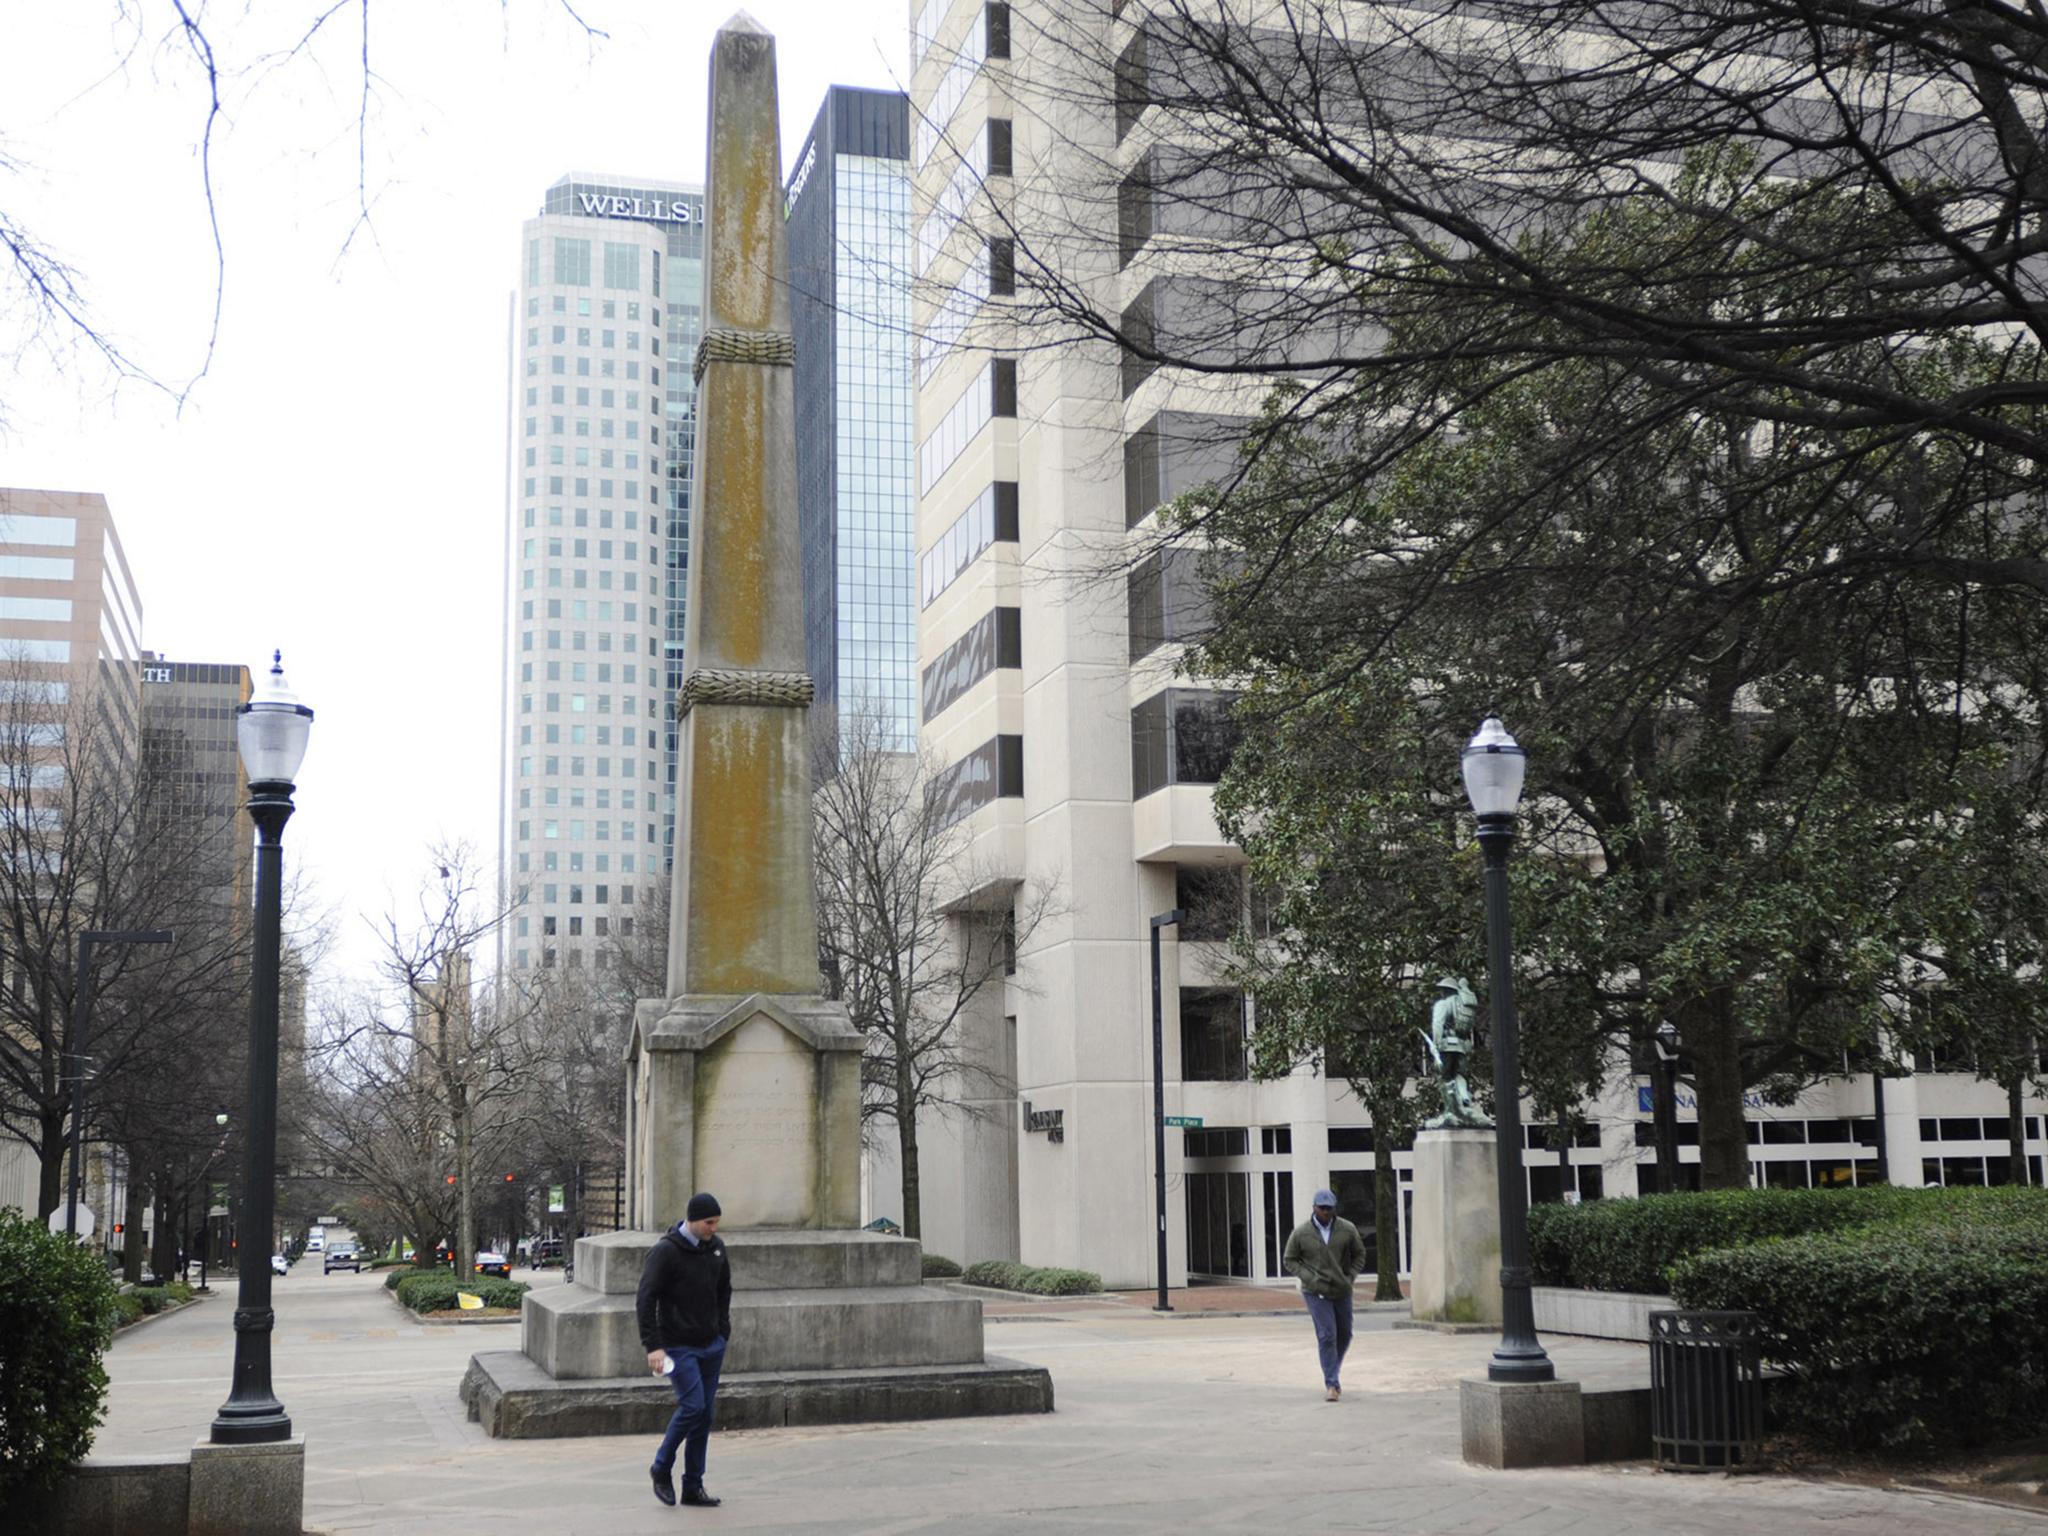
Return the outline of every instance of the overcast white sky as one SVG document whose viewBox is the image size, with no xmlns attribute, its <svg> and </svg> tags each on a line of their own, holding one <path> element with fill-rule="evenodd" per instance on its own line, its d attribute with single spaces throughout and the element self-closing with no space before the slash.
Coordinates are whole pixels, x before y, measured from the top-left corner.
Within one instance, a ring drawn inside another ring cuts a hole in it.
<svg viewBox="0 0 2048 1536">
<path fill-rule="evenodd" d="M 360 7 L 348 0 L 306 56 L 273 62 L 333 0 L 266 0 L 202 10 L 224 75 L 212 166 L 227 264 L 219 347 L 183 409 L 82 359 L 11 358 L 21 344 L 10 290 L 0 312 L 0 485 L 99 491 L 108 497 L 145 601 L 145 645 L 175 660 L 266 662 L 278 644 L 295 688 L 318 715 L 286 850 L 335 912 L 334 978 L 367 973 L 375 953 L 362 921 L 415 891 L 434 839 L 469 838 L 486 858 L 495 852 L 508 296 L 516 277 L 519 226 L 554 178 L 571 169 L 701 182 L 711 34 L 733 10 L 721 0 L 575 0 L 576 11 L 610 37 L 588 42 L 557 0 L 442 0 L 368 5 L 373 89 L 365 170 L 373 224 L 355 234 Z M 0 0 L 0 211 L 72 262 L 103 325 L 157 378 L 182 384 L 201 363 L 213 304 L 213 256 L 196 152 L 208 96 L 166 0 Z M 748 10 L 778 37 L 784 164 L 790 164 L 829 84 L 899 86 L 908 56 L 906 0 L 749 0 Z"/>
</svg>

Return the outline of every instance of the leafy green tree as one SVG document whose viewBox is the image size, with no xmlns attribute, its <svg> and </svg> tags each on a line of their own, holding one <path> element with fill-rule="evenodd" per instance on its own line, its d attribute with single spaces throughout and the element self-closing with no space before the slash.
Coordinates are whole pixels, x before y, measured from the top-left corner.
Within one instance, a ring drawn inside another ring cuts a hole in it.
<svg viewBox="0 0 2048 1536">
<path fill-rule="evenodd" d="M 1596 1077 L 1605 1051 L 1675 1021 L 1696 1074 L 1705 1185 L 1746 1183 L 1745 1089 L 1781 1100 L 1879 1040 L 1906 1008 L 1911 960 L 1983 975 L 1987 884 L 2015 866 L 2040 867 L 2039 603 L 2023 591 L 1951 579 L 2040 541 L 2036 510 L 1984 497 L 2021 474 L 1993 448 L 1934 429 L 1769 418 L 1628 357 L 1559 345 L 1540 369 L 1485 347 L 1459 358 L 1455 335 L 1531 322 L 1475 301 L 1391 306 L 1390 352 L 1441 359 L 1432 370 L 1384 376 L 1297 418 L 1316 385 L 1282 388 L 1260 423 L 1263 448 L 1225 495 L 1179 509 L 1211 539 L 1216 628 L 1194 665 L 1240 686 L 1245 743 L 1219 790 L 1219 815 L 1269 878 L 1302 868 L 1282 906 L 1283 952 L 1298 971 L 1350 967 L 1352 997 L 1317 1029 L 1362 1029 L 1383 1072 L 1421 1010 L 1401 989 L 1443 959 L 1474 976 L 1481 909 L 1456 756 L 1483 713 L 1498 709 L 1531 754 L 1514 901 L 1528 1085 L 1554 1104 Z M 1834 217 L 1848 241 L 1882 211 L 1754 186 L 1739 156 L 1696 158 L 1668 192 L 1594 213 L 1545 259 L 1568 279 L 1575 254 L 1596 268 L 1699 238 L 1695 205 L 1739 206 L 1752 241 L 1726 249 L 1717 302 L 1728 316 L 1809 309 L 1821 325 L 1838 294 L 1810 291 L 1776 261 L 1776 222 Z M 1828 363 L 1923 391 L 2041 372 L 2037 351 L 1963 336 L 1832 353 Z M 1927 561 L 1857 561 L 1874 523 L 1899 527 L 1966 494 L 1991 511 L 1924 522 Z M 1464 404 L 1431 435 L 1411 433 L 1432 392 Z M 2002 931 L 2039 932 L 2024 903 L 2006 912 Z M 1964 1024 L 1996 1032 L 1998 1011 L 1977 1008 Z"/>
</svg>

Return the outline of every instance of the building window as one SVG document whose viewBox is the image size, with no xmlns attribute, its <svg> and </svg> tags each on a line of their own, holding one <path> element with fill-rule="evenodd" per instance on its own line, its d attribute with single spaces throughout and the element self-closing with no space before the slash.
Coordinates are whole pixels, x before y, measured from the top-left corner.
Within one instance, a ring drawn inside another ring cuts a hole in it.
<svg viewBox="0 0 2048 1536">
<path fill-rule="evenodd" d="M 1187 941 L 1225 941 L 1233 937 L 1242 925 L 1243 873 L 1239 866 L 1184 866 L 1177 866 L 1175 904 L 1183 913 L 1178 936 Z"/>
<path fill-rule="evenodd" d="M 1019 537 L 1018 485 L 1013 481 L 992 481 L 920 557 L 920 606 L 927 607 L 970 567 L 980 554 L 996 542 L 1017 542 Z"/>
<path fill-rule="evenodd" d="M 987 247 L 988 293 L 993 296 L 1015 296 L 1015 253 L 1014 240 L 1007 238 L 990 238 Z"/>
<path fill-rule="evenodd" d="M 640 249 L 637 245 L 604 242 L 604 286 L 608 289 L 638 291 L 640 278 Z"/>
<path fill-rule="evenodd" d="M 1013 174 L 1012 153 L 1012 122 L 1006 119 L 989 118 L 986 125 L 986 175 L 1008 177 Z"/>
<path fill-rule="evenodd" d="M 927 803 L 933 807 L 935 819 L 940 827 L 951 825 L 998 799 L 1023 796 L 1023 760 L 1021 735 L 998 735 L 937 774 L 926 788 Z"/>
<path fill-rule="evenodd" d="M 1127 621 L 1130 659 L 1135 662 L 1165 644 L 1199 640 L 1209 627 L 1213 611 L 1201 566 L 1202 551 L 1178 546 L 1156 550 L 1133 567 L 1127 578 Z"/>
<path fill-rule="evenodd" d="M 1244 996 L 1234 988 L 1181 988 L 1179 998 L 1183 1081 L 1248 1081 Z"/>
<path fill-rule="evenodd" d="M 928 724 L 997 668 L 1021 668 L 1021 610 L 1000 606 L 986 614 L 923 672 L 921 681 L 922 719 Z"/>
<path fill-rule="evenodd" d="M 1237 697 L 1234 693 L 1185 689 L 1166 689 L 1141 702 L 1132 709 L 1133 797 L 1138 799 L 1170 784 L 1216 784 L 1226 769 L 1237 740 L 1238 727 L 1231 710 Z"/>
</svg>

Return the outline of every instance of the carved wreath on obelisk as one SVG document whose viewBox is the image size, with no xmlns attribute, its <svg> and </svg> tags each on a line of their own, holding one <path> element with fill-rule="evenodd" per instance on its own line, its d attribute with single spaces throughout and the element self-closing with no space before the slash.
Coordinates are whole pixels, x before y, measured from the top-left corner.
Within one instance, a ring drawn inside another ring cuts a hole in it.
<svg viewBox="0 0 2048 1536">
<path fill-rule="evenodd" d="M 1492 1123 L 1477 1107 L 1464 1073 L 1464 1063 L 1473 1046 L 1477 998 L 1464 978 L 1447 976 L 1439 979 L 1429 1030 L 1422 1035 L 1441 1088 L 1441 1111 L 1424 1123 L 1424 1129 L 1491 1128 Z"/>
</svg>

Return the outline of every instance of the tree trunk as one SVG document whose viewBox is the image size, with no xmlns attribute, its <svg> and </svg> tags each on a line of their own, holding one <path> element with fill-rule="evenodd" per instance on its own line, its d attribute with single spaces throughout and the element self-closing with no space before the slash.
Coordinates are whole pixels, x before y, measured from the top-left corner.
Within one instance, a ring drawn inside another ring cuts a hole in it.
<svg viewBox="0 0 2048 1536">
<path fill-rule="evenodd" d="M 1737 1189 L 1749 1187 L 1749 1163 L 1740 1044 L 1728 996 L 1723 990 L 1685 1009 L 1684 1046 L 1692 1061 L 1695 1079 L 1700 1155 L 1700 1187 L 1704 1189 Z"/>
<path fill-rule="evenodd" d="M 124 1193 L 122 1261 L 123 1277 L 128 1284 L 138 1284 L 142 1278 L 144 1254 L 143 1219 L 146 1211 L 145 1188 L 139 1176 L 138 1160 L 132 1149 L 128 1149 L 125 1157 L 126 1177 Z"/>
<path fill-rule="evenodd" d="M 1392 1137 L 1387 1127 L 1390 1122 L 1376 1114 L 1374 1118 L 1374 1177 L 1377 1271 L 1375 1301 L 1398 1301 L 1402 1299 L 1398 1273 L 1400 1250 L 1397 1179 L 1393 1159 Z"/>
<path fill-rule="evenodd" d="M 458 1194 L 459 1202 L 457 1244 L 454 1259 L 454 1272 L 458 1278 L 468 1278 L 473 1274 L 475 1213 L 474 1208 L 470 1110 L 465 1086 L 458 1085 L 454 1094 L 458 1168 Z"/>
<path fill-rule="evenodd" d="M 66 1113 L 61 1110 L 45 1110 L 41 1117 L 41 1140 L 42 1158 L 39 1170 L 38 1220 L 46 1223 L 50 1214 L 61 1206 L 65 1197 L 66 1136 Z"/>
<path fill-rule="evenodd" d="M 913 1077 L 907 1026 L 899 1022 L 896 1028 L 896 1094 L 895 1117 L 898 1132 L 904 1235 L 921 1240 L 921 1187 L 918 1153 L 916 1085 Z"/>
<path fill-rule="evenodd" d="M 170 1192 L 172 1187 L 172 1176 L 168 1164 L 158 1169 L 153 1181 L 152 1200 L 152 1267 L 159 1276 L 176 1279 L 184 1278 L 177 1268 L 175 1232 L 172 1220 Z"/>
<path fill-rule="evenodd" d="M 2016 1075 L 2007 1085 L 2009 1136 L 2009 1168 L 2008 1183 L 2015 1186 L 2026 1186 L 2031 1182 L 2026 1150 L 2023 1096 L 2023 1078 Z"/>
</svg>

